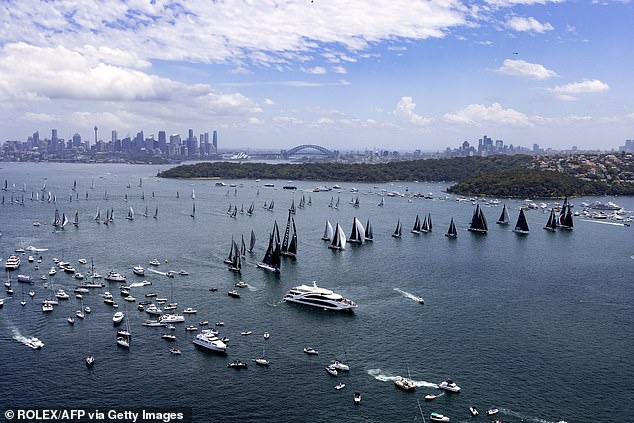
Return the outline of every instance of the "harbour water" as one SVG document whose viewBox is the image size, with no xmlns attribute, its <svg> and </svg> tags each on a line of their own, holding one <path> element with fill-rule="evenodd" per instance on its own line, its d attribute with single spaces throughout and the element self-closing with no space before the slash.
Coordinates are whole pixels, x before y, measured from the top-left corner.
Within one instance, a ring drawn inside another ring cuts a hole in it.
<svg viewBox="0 0 634 423">
<path fill-rule="evenodd" d="M 419 399 L 428 421 L 430 412 L 443 413 L 458 422 L 471 421 L 467 407 L 474 404 L 482 413 L 493 404 L 504 422 L 633 422 L 634 344 L 632 340 L 634 250 L 632 228 L 576 219 L 574 231 L 543 231 L 548 215 L 540 209 L 526 212 L 531 232 L 525 237 L 511 232 L 521 201 L 500 199 L 510 209 L 511 227 L 495 225 L 502 206 L 483 206 L 490 230 L 485 236 L 467 232 L 474 206 L 443 194 L 447 184 L 417 183 L 371 184 L 341 183 L 342 191 L 311 192 L 316 185 L 334 185 L 336 181 L 295 181 L 296 191 L 281 189 L 288 181 L 223 180 L 228 186 L 218 187 L 213 180 L 171 180 L 155 178 L 161 166 L 0 163 L 0 181 L 9 181 L 0 210 L 0 256 L 4 261 L 18 248 L 33 246 L 49 251 L 21 255 L 22 266 L 11 275 L 14 293 L 0 310 L 0 409 L 21 406 L 192 406 L 195 421 L 342 421 L 373 422 L 422 420 L 415 399 Z M 117 283 L 105 285 L 128 316 L 133 339 L 129 351 L 117 346 L 112 307 L 103 303 L 100 289 L 94 289 L 82 299 L 93 312 L 71 326 L 66 321 L 80 306 L 72 293 L 77 281 L 60 271 L 45 283 L 40 278 L 52 266 L 54 256 L 86 273 L 91 260 L 101 275 L 114 268 L 128 277 L 128 284 L 148 279 L 153 285 L 130 289 L 138 301 L 151 291 L 198 311 L 174 330 L 182 356 L 167 352 L 173 345 L 160 338 L 167 329 L 140 326 L 150 316 L 120 298 Z M 257 269 L 275 219 L 283 232 L 292 199 L 298 203 L 302 195 L 313 202 L 295 214 L 299 243 L 297 261 L 284 259 L 279 276 Z M 353 314 L 342 314 L 281 302 L 289 288 L 313 281 L 359 303 Z M 354 216 L 373 225 L 375 241 L 332 252 L 321 239 L 326 219 L 350 232 Z M 224 321 L 219 334 L 230 338 L 227 356 L 196 350 L 186 326 Z M 248 241 L 251 229 L 258 237 L 254 253 L 247 255 L 240 276 L 228 271 L 224 262 L 232 237 Z M 134 276 L 132 266 L 148 267 L 153 258 L 161 260 L 156 271 L 187 270 L 190 276 L 169 277 L 146 271 L 145 277 Z M 446 394 L 433 401 L 423 401 L 448 376 L 463 389 L 459 394 Z M 41 301 L 61 287 L 72 295 L 49 313 L 41 312 Z M 433 233 L 416 235 L 409 233 L 416 217 L 432 213 Z M 386 197 L 384 207 L 378 207 L 381 190 L 433 194 L 434 199 Z M 53 231 L 55 209 L 72 219 L 78 209 L 80 224 Z M 634 198 L 572 198 L 577 211 L 582 201 L 612 201 L 634 211 Z M 334 357 L 346 361 L 351 370 L 333 378 L 323 369 Z M 418 386 L 414 394 L 396 389 L 392 381 L 409 373 Z M 227 216 L 228 205 L 247 206 L 255 202 L 255 216 Z M 114 209 L 114 223 L 106 226 L 93 221 L 97 210 Z M 41 350 L 32 350 L 21 341 L 35 335 L 46 344 Z M 240 279 L 248 283 L 237 300 L 226 295 Z M 41 195 L 50 191 L 57 202 L 30 201 L 31 192 Z M 271 366 L 262 368 L 251 362 L 264 349 Z M 249 361 L 249 369 L 239 371 L 225 367 L 232 360 Z M 452 216 L 459 230 L 456 240 L 444 236 Z M 17 273 L 33 275 L 34 286 L 17 283 Z M 28 255 L 43 256 L 38 271 L 26 260 Z M 391 237 L 398 218 L 403 224 L 402 239 Z M 83 360 L 90 349 L 97 361 L 89 370 Z M 301 352 L 309 345 L 320 352 L 316 357 Z M 341 199 L 339 209 L 327 207 L 332 197 Z M 353 403 L 354 391 L 363 393 L 360 406 Z M 263 202 L 275 201 L 274 211 L 262 209 Z M 125 219 L 130 206 L 136 212 L 134 220 Z M 9 202 L 24 195 L 24 206 Z M 195 189 L 196 217 L 191 216 Z M 26 294 L 31 287 L 37 292 L 33 299 Z M 359 208 L 348 203 L 359 196 Z M 340 382 L 347 384 L 343 390 L 333 389 Z M 150 217 L 141 216 L 147 204 Z M 151 218 L 158 206 L 158 219 Z M 424 306 L 414 299 L 424 297 Z"/>
</svg>

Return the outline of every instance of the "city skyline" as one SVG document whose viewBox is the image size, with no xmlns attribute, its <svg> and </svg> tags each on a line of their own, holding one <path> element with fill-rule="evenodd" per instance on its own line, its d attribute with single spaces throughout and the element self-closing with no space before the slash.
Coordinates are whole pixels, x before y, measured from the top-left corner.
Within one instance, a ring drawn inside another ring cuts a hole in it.
<svg viewBox="0 0 634 423">
<path fill-rule="evenodd" d="M 316 144 L 333 149 L 360 149 L 378 146 L 398 150 L 436 151 L 489 134 L 516 145 L 611 150 L 634 136 L 634 83 L 625 70 L 632 68 L 631 45 L 634 33 L 628 18 L 634 10 L 629 1 L 491 0 L 465 3 L 457 0 L 411 1 L 338 1 L 184 2 L 100 2 L 84 0 L 70 4 L 55 2 L 5 2 L 0 8 L 0 87 L 2 140 L 22 140 L 38 129 L 43 134 L 56 127 L 60 138 L 70 139 L 77 132 L 89 140 L 96 125 L 104 141 L 112 131 L 132 136 L 140 130 L 152 135 L 168 128 L 174 133 L 222 131 L 222 148 L 288 148 L 301 144 Z"/>
</svg>

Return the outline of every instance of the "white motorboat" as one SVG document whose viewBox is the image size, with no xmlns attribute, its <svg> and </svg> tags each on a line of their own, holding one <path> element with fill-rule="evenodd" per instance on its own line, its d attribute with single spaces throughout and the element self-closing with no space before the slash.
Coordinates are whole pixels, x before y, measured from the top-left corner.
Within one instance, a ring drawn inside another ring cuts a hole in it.
<svg viewBox="0 0 634 423">
<path fill-rule="evenodd" d="M 332 364 L 330 365 L 325 367 L 326 372 L 332 376 L 338 376 L 338 372 L 336 368 Z"/>
<path fill-rule="evenodd" d="M 122 275 L 119 273 L 113 270 L 112 270 L 106 275 L 105 279 L 109 281 L 116 282 L 125 282 L 126 280 L 126 276 Z"/>
<path fill-rule="evenodd" d="M 240 333 L 242 334 L 240 335 L 244 336 L 248 336 L 252 334 L 252 331 L 244 331 Z"/>
<path fill-rule="evenodd" d="M 473 406 L 470 406 L 469 409 L 471 416 L 475 416 L 479 415 L 479 413 L 477 409 Z"/>
<path fill-rule="evenodd" d="M 129 338 L 128 338 L 124 336 L 121 336 L 117 337 L 117 345 L 118 345 L 125 348 L 130 348 L 130 343 Z"/>
<path fill-rule="evenodd" d="M 331 360 L 331 365 L 334 366 L 335 369 L 339 371 L 348 371 L 350 370 L 349 366 L 337 360 Z"/>
<path fill-rule="evenodd" d="M 164 339 L 168 341 L 174 341 L 176 340 L 176 336 L 172 334 L 164 334 L 160 337 L 163 339 Z"/>
<path fill-rule="evenodd" d="M 153 327 L 164 327 L 168 325 L 165 323 L 163 323 L 157 320 L 145 320 L 142 324 L 142 326 Z"/>
<path fill-rule="evenodd" d="M 32 337 L 27 340 L 27 345 L 33 349 L 39 349 L 43 347 L 44 345 L 44 343 L 42 341 L 35 337 Z"/>
<path fill-rule="evenodd" d="M 492 406 L 487 410 L 487 415 L 490 416 L 497 414 L 499 411 L 498 407 Z"/>
<path fill-rule="evenodd" d="M 190 331 L 194 332 L 199 330 L 198 329 L 196 326 L 190 325 L 185 328 L 186 331 Z"/>
<path fill-rule="evenodd" d="M 5 270 L 9 271 L 18 269 L 20 265 L 20 258 L 19 256 L 11 255 L 5 262 Z"/>
<path fill-rule="evenodd" d="M 248 368 L 248 364 L 239 360 L 236 360 L 232 362 L 227 364 L 227 367 L 238 369 Z"/>
<path fill-rule="evenodd" d="M 153 304 L 151 304 L 145 309 L 146 313 L 147 313 L 151 315 L 160 315 L 162 314 L 162 310 L 155 305 Z"/>
<path fill-rule="evenodd" d="M 319 354 L 318 351 L 310 347 L 306 347 L 303 349 L 304 353 L 311 355 L 317 355 Z"/>
<path fill-rule="evenodd" d="M 454 392 L 455 393 L 460 392 L 461 388 L 454 382 L 450 379 L 446 379 L 445 381 L 441 382 L 438 386 L 439 388 L 450 392 Z"/>
<path fill-rule="evenodd" d="M 69 295 L 62 289 L 60 289 L 56 292 L 55 296 L 56 298 L 65 300 L 69 299 Z"/>
<path fill-rule="evenodd" d="M 56 275 L 57 271 L 55 267 L 51 267 L 48 273 L 50 277 L 51 276 Z"/>
<path fill-rule="evenodd" d="M 184 316 L 180 314 L 166 314 L 158 318 L 159 322 L 168 324 L 184 322 L 185 320 Z"/>
<path fill-rule="evenodd" d="M 344 388 L 345 388 L 346 385 L 343 383 L 339 383 L 339 384 L 335 386 L 336 391 L 337 390 L 340 390 Z"/>
<path fill-rule="evenodd" d="M 112 320 L 114 324 L 122 323 L 121 322 L 124 317 L 124 313 L 119 311 L 118 311 L 114 313 Z"/>
<path fill-rule="evenodd" d="M 52 312 L 53 310 L 53 305 L 51 302 L 45 301 L 42 306 L 42 311 L 45 312 Z"/>
<path fill-rule="evenodd" d="M 145 269 L 143 267 L 139 266 L 134 266 L 132 270 L 133 270 L 133 273 L 140 276 L 144 276 Z"/>
<path fill-rule="evenodd" d="M 77 260 L 79 261 L 78 262 L 81 264 L 87 264 L 87 260 L 85 258 L 81 258 Z"/>
<path fill-rule="evenodd" d="M 450 418 L 441 414 L 437 413 L 433 412 L 435 413 L 431 413 L 430 418 L 430 420 L 434 421 L 443 422 L 449 422 L 450 420 Z"/>
<path fill-rule="evenodd" d="M 353 398 L 354 403 L 357 405 L 361 403 L 361 393 L 359 392 L 355 392 Z"/>
<path fill-rule="evenodd" d="M 248 284 L 243 281 L 236 282 L 234 286 L 240 288 L 244 288 L 248 287 Z"/>
<path fill-rule="evenodd" d="M 73 317 L 71 316 L 70 315 L 67 319 L 67 322 L 72 325 L 74 325 L 75 321 Z"/>
<path fill-rule="evenodd" d="M 257 357 L 259 358 L 254 359 L 254 362 L 259 365 L 263 366 L 267 366 L 270 364 L 269 360 L 266 359 L 262 357 Z"/>
<path fill-rule="evenodd" d="M 197 310 L 190 307 L 189 307 L 187 308 L 186 308 L 182 311 L 184 315 L 185 314 L 196 314 L 197 312 Z"/>
<path fill-rule="evenodd" d="M 82 280 L 84 279 L 84 275 L 80 272 L 75 272 L 74 277 L 75 279 Z"/>
<path fill-rule="evenodd" d="M 160 261 L 157 259 L 153 259 L 149 261 L 149 264 L 153 266 L 158 266 L 160 265 Z"/>
<path fill-rule="evenodd" d="M 93 355 L 89 355 L 85 358 L 85 362 L 86 366 L 90 368 L 91 367 L 94 365 L 95 359 Z"/>
<path fill-rule="evenodd" d="M 198 334 L 193 341 L 194 344 L 198 346 L 209 350 L 218 352 L 225 353 L 227 348 L 227 344 L 221 340 L 212 332 L 208 330 L 203 330 L 202 333 Z"/>
<path fill-rule="evenodd" d="M 263 334 L 263 338 L 266 340 L 267 338 L 268 340 L 270 336 L 269 332 L 264 332 Z"/>
<path fill-rule="evenodd" d="M 170 348 L 170 353 L 176 355 L 180 355 L 182 353 L 180 349 L 173 347 L 175 348 Z"/>
<path fill-rule="evenodd" d="M 27 259 L 30 263 L 34 262 L 34 258 L 31 254 L 30 257 L 29 255 Z"/>
<path fill-rule="evenodd" d="M 409 378 L 406 378 L 402 377 L 394 382 L 396 387 L 405 391 L 413 391 L 417 388 L 413 380 Z"/>
<path fill-rule="evenodd" d="M 188 276 L 189 274 L 188 272 L 184 270 L 180 270 L 178 273 L 179 275 L 184 276 Z"/>
<path fill-rule="evenodd" d="M 290 302 L 317 307 L 328 310 L 351 311 L 358 307 L 356 303 L 328 289 L 318 287 L 314 281 L 313 286 L 305 285 L 301 285 L 293 288 L 284 296 L 283 301 Z"/>
<path fill-rule="evenodd" d="M 429 400 L 427 401 L 433 400 L 437 398 L 443 394 L 428 394 L 425 396 L 425 400 Z"/>
</svg>

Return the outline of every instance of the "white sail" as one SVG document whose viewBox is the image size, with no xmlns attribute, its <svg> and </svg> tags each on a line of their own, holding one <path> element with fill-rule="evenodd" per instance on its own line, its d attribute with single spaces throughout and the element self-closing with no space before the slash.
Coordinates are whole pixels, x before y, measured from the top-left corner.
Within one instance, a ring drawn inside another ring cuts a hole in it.
<svg viewBox="0 0 634 423">
<path fill-rule="evenodd" d="M 338 241 L 339 249 L 344 250 L 346 245 L 346 240 L 347 242 L 346 236 L 341 226 L 338 226 L 338 232 L 337 237 L 339 238 Z"/>
<path fill-rule="evenodd" d="M 326 222 L 325 231 L 322 239 L 325 240 L 331 240 L 333 236 L 333 228 L 331 224 L 327 219 Z"/>
<path fill-rule="evenodd" d="M 192 191 L 191 198 L 194 199 L 195 199 L 195 192 L 193 188 Z"/>
<path fill-rule="evenodd" d="M 361 222 L 355 216 L 353 223 L 353 229 L 352 234 L 355 236 L 351 237 L 356 241 L 354 242 L 363 243 L 365 240 L 365 229 Z"/>
</svg>

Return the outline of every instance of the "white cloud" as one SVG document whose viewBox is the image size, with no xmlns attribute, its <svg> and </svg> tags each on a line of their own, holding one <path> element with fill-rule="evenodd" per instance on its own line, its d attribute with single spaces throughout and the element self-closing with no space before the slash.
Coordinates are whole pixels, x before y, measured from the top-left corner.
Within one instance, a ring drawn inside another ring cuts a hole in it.
<svg viewBox="0 0 634 423">
<path fill-rule="evenodd" d="M 508 75 L 525 77 L 533 79 L 542 80 L 557 76 L 555 72 L 544 67 L 543 65 L 539 64 L 530 63 L 523 60 L 516 60 L 506 59 L 503 63 L 501 67 L 497 69 L 497 72 L 503 74 Z"/>
<path fill-rule="evenodd" d="M 563 101 L 573 101 L 577 99 L 576 95 L 588 93 L 601 93 L 609 90 L 609 85 L 597 79 L 585 79 L 581 81 L 554 87 L 549 90 L 551 92 L 559 99 Z"/>
<path fill-rule="evenodd" d="M 553 30 L 553 26 L 549 22 L 543 23 L 539 22 L 538 20 L 532 17 L 527 18 L 515 16 L 510 19 L 506 21 L 505 26 L 510 29 L 517 31 L 524 32 L 534 32 L 541 33 Z"/>
<path fill-rule="evenodd" d="M 267 98 L 264 100 L 264 104 L 268 106 L 274 105 L 275 104 L 274 101 L 269 98 Z"/>
<path fill-rule="evenodd" d="M 264 122 L 263 121 L 255 117 L 251 117 L 248 119 L 248 123 L 254 125 L 260 125 Z"/>
<path fill-rule="evenodd" d="M 314 66 L 316 67 L 308 68 L 302 68 L 302 70 L 303 72 L 317 75 L 322 75 L 327 73 L 326 69 L 324 67 L 318 66 Z"/>
<path fill-rule="evenodd" d="M 559 3 L 564 1 L 562 0 L 486 0 L 487 4 L 497 7 L 509 7 L 521 5 L 536 5 L 534 4 L 544 5 L 550 3 Z"/>
<path fill-rule="evenodd" d="M 104 60 L 109 58 L 111 64 L 133 67 L 148 67 L 150 60 L 181 60 L 206 63 L 242 63 L 249 61 L 263 65 L 288 62 L 319 50 L 324 45 L 338 45 L 354 60 L 361 50 L 381 41 L 400 39 L 418 40 L 444 37 L 451 28 L 465 25 L 468 10 L 460 0 L 432 0 L 421 2 L 406 0 L 375 0 L 371 5 L 365 0 L 338 0 L 311 3 L 286 0 L 191 2 L 92 0 L 77 0 L 70 2 L 38 2 L 25 0 L 0 5 L 0 40 L 24 41 L 31 44 L 50 47 L 62 45 L 74 51 L 92 52 Z M 89 46 L 109 46 L 101 48 Z"/>
<path fill-rule="evenodd" d="M 406 122 L 416 125 L 424 126 L 430 123 L 431 119 L 416 114 L 414 110 L 416 106 L 414 102 L 412 97 L 402 97 L 397 104 L 395 111 L 394 110 L 395 115 L 399 117 Z"/>
<path fill-rule="evenodd" d="M 27 121 L 34 122 L 41 122 L 39 123 L 48 122 L 52 122 L 56 120 L 57 120 L 57 118 L 49 114 L 43 113 L 39 113 L 27 112 L 22 115 L 22 119 Z"/>
<path fill-rule="evenodd" d="M 346 74 L 347 72 L 347 70 L 342 66 L 335 66 L 333 69 L 334 72 L 338 74 Z"/>
<path fill-rule="evenodd" d="M 463 109 L 451 114 L 445 114 L 444 117 L 445 122 L 482 126 L 485 124 L 495 124 L 507 126 L 524 127 L 533 126 L 528 116 L 513 109 L 503 109 L 499 103 L 494 103 L 490 106 L 479 104 L 472 104 Z"/>
<path fill-rule="evenodd" d="M 626 114 L 626 118 L 634 120 L 634 112 L 632 113 L 631 113 L 627 115 Z"/>
</svg>

